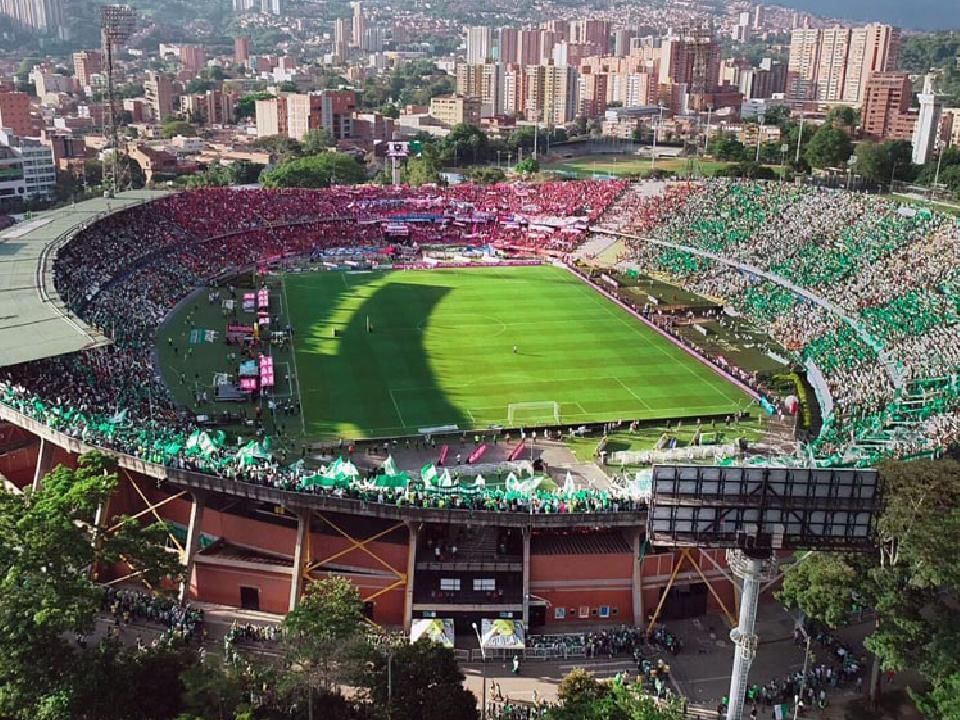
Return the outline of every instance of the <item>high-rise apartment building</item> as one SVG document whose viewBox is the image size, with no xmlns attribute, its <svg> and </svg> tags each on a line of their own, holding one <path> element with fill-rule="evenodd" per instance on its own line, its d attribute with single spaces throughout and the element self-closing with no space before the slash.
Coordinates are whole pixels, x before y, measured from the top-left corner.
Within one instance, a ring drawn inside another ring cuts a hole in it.
<svg viewBox="0 0 960 720">
<path fill-rule="evenodd" d="M 513 63 L 518 61 L 517 50 L 518 52 L 518 45 L 519 31 L 514 28 L 500 27 L 497 32 L 497 60 L 502 63 Z"/>
<path fill-rule="evenodd" d="M 355 47 L 361 47 L 363 41 L 363 37 L 366 26 L 361 0 L 355 0 L 352 4 L 353 13 L 352 14 L 352 37 L 351 44 Z"/>
<path fill-rule="evenodd" d="M 30 96 L 25 93 L 17 92 L 0 92 L 0 128 L 6 128 L 12 131 L 13 135 L 24 137 L 33 136 L 33 123 L 30 113 Z"/>
<path fill-rule="evenodd" d="M 343 18 L 339 18 L 335 21 L 334 36 L 334 42 L 333 53 L 336 58 L 340 60 L 344 60 L 348 57 L 351 34 L 347 20 Z"/>
<path fill-rule="evenodd" d="M 842 101 L 858 105 L 862 100 L 863 92 L 870 75 L 875 72 L 893 71 L 898 64 L 901 39 L 900 29 L 888 25 L 873 23 L 861 28 L 854 28 L 851 32 L 850 48 L 845 77 Z"/>
<path fill-rule="evenodd" d="M 678 37 L 672 37 L 664 40 L 661 47 L 660 84 L 686 85 L 688 92 L 696 92 L 707 93 L 712 92 L 719 86 L 720 66 L 720 46 L 710 32 L 697 30 Z"/>
<path fill-rule="evenodd" d="M 912 140 L 914 122 L 917 118 L 909 113 L 912 95 L 912 84 L 907 74 L 900 72 L 879 72 L 871 75 L 865 86 L 861 114 L 861 125 L 863 134 L 867 137 L 876 140 Z"/>
<path fill-rule="evenodd" d="M 65 22 L 64 0 L 0 0 L 0 15 L 10 17 L 18 24 L 23 25 L 39 32 L 57 36 L 62 39 L 70 38 L 69 28 Z"/>
<path fill-rule="evenodd" d="M 491 117 L 503 113 L 504 73 L 504 63 L 481 63 L 477 64 L 461 63 L 456 67 L 457 87 L 457 94 L 464 97 L 479 99 L 481 104 L 480 112 L 483 117 Z"/>
<path fill-rule="evenodd" d="M 594 44 L 600 48 L 601 54 L 605 54 L 609 51 L 610 37 L 612 30 L 611 22 L 607 20 L 586 19 L 573 21 L 569 25 L 569 33 L 568 38 L 570 43 L 579 44 Z"/>
<path fill-rule="evenodd" d="M 101 52 L 97 50 L 86 50 L 73 53 L 74 74 L 81 88 L 89 87 L 91 83 L 91 76 L 98 75 L 103 71 L 103 60 Z"/>
<path fill-rule="evenodd" d="M 234 62 L 239 65 L 246 65 L 250 56 L 250 38 L 246 37 L 237 37 L 234 41 Z"/>
<path fill-rule="evenodd" d="M 476 97 L 466 97 L 459 95 L 441 97 L 433 97 L 430 102 L 429 114 L 440 122 L 443 126 L 451 127 L 461 124 L 479 126 L 481 114 L 481 100 Z"/>
<path fill-rule="evenodd" d="M 542 112 L 539 117 L 540 121 L 550 126 L 559 126 L 573 121 L 576 117 L 577 107 L 578 74 L 576 68 L 567 66 L 560 67 L 547 65 L 541 66 L 543 74 L 543 91 Z"/>
<path fill-rule="evenodd" d="M 151 106 L 154 118 L 158 122 L 162 122 L 171 116 L 173 112 L 173 85 L 170 77 L 163 73 L 155 71 L 147 71 L 144 82 L 144 93 Z"/>
<path fill-rule="evenodd" d="M 256 100 L 255 105 L 255 112 L 257 136 L 262 137 L 287 134 L 287 96 L 281 96 L 264 100 Z"/>
<path fill-rule="evenodd" d="M 536 65 L 540 64 L 541 49 L 541 31 L 538 29 L 523 29 L 518 31 L 517 44 L 517 53 L 516 62 L 522 66 L 532 65 Z"/>
<path fill-rule="evenodd" d="M 484 63 L 491 59 L 493 53 L 492 30 L 489 26 L 468 26 L 465 31 L 466 55 L 466 59 L 467 63 L 474 64 Z"/>
<path fill-rule="evenodd" d="M 797 28 L 791 32 L 791 40 L 788 61 L 787 86 L 786 92 L 788 97 L 799 99 L 812 99 L 816 97 L 816 84 L 820 47 L 820 31 L 816 29 Z"/>
<path fill-rule="evenodd" d="M 862 101 L 867 81 L 872 73 L 892 71 L 897 63 L 900 43 L 900 30 L 889 25 L 872 24 L 859 28 L 836 27 L 821 29 L 797 29 L 792 31 L 788 67 L 787 96 L 794 99 L 815 100 L 826 102 L 842 102 L 858 106 Z"/>
<path fill-rule="evenodd" d="M 199 73 L 201 69 L 205 66 L 206 60 L 205 52 L 203 47 L 198 45 L 180 45 L 178 48 L 178 58 L 184 70 L 193 73 Z"/>
</svg>

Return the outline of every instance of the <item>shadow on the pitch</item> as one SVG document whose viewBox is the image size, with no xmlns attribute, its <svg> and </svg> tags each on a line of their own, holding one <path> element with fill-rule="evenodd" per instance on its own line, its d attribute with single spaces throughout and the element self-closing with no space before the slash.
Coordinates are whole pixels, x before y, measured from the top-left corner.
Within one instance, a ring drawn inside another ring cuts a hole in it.
<svg viewBox="0 0 960 720">
<path fill-rule="evenodd" d="M 418 428 L 445 425 L 466 426 L 466 418 L 447 398 L 434 372 L 422 329 L 436 308 L 450 291 L 450 287 L 389 282 L 375 289 L 356 309 L 347 324 L 338 328 L 338 352 L 334 355 L 317 356 L 312 361 L 310 401 L 323 403 L 311 414 L 320 420 L 320 429 L 327 434 L 335 432 L 335 427 L 352 426 L 359 428 L 367 438 L 416 433 Z M 350 279 L 356 283 L 358 275 Z"/>
</svg>

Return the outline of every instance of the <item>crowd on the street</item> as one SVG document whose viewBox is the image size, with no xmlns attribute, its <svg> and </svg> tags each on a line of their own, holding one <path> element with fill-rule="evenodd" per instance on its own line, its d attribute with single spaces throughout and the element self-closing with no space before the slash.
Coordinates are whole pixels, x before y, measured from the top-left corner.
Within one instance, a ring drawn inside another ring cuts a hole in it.
<svg viewBox="0 0 960 720">
<path fill-rule="evenodd" d="M 126 629 L 133 623 L 152 623 L 162 625 L 170 635 L 188 640 L 202 640 L 204 629 L 204 611 L 192 607 L 188 604 L 180 605 L 173 598 L 137 590 L 108 587 L 103 597 L 103 611 L 110 614 L 114 627 Z"/>
<path fill-rule="evenodd" d="M 662 196 L 650 197 L 639 189 L 626 191 L 607 211 L 624 229 L 644 238 L 630 241 L 621 261 L 646 272 L 666 273 L 693 292 L 721 301 L 764 327 L 801 362 L 812 361 L 822 373 L 835 406 L 814 449 L 822 458 L 843 459 L 850 445 L 880 447 L 882 454 L 897 456 L 934 452 L 955 440 L 960 393 L 955 377 L 960 365 L 960 228 L 956 219 L 875 196 L 779 183 L 709 181 L 701 183 L 669 185 Z M 939 377 L 938 383 L 919 386 L 918 382 Z"/>
<path fill-rule="evenodd" d="M 508 242 L 530 250 L 563 249 L 580 240 L 588 223 L 596 219 L 626 185 L 620 182 L 575 181 L 559 183 L 407 188 L 336 187 L 324 190 L 245 190 L 209 189 L 179 193 L 111 215 L 87 227 L 60 249 L 54 265 L 54 281 L 61 298 L 79 317 L 111 338 L 114 343 L 101 349 L 55 357 L 4 369 L 0 374 L 0 401 L 52 428 L 95 445 L 131 454 L 149 462 L 292 490 L 306 489 L 302 466 L 288 465 L 295 458 L 207 456 L 185 454 L 186 440 L 195 429 L 194 418 L 175 403 L 153 360 L 157 329 L 171 310 L 194 290 L 208 286 L 215 295 L 241 270 L 260 267 L 284 257 L 332 257 L 364 250 L 369 261 L 388 260 L 397 250 L 387 228 L 392 221 L 404 220 L 419 229 L 418 240 L 429 241 L 429 235 L 467 247 Z M 631 505 L 592 489 L 561 497 L 542 492 L 523 495 L 495 489 L 475 496 L 431 495 L 413 489 L 370 492 L 358 484 L 334 488 L 312 486 L 308 490 L 365 502 L 385 502 L 426 507 L 546 513 L 615 511 Z M 265 440 L 264 425 L 257 417 L 256 439 Z M 200 379 L 181 375 L 184 384 Z"/>
</svg>

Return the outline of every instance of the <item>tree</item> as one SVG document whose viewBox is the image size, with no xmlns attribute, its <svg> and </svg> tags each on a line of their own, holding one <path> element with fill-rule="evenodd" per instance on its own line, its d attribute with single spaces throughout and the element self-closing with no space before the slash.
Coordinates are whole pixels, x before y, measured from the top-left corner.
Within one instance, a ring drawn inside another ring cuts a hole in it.
<svg viewBox="0 0 960 720">
<path fill-rule="evenodd" d="M 414 187 L 426 184 L 435 184 L 440 183 L 442 178 L 440 174 L 441 166 L 440 151 L 436 144 L 432 142 L 422 143 L 420 156 L 408 158 L 403 173 L 403 181 L 407 184 Z"/>
<path fill-rule="evenodd" d="M 267 92 L 259 92 L 246 95 L 240 98 L 237 103 L 235 109 L 236 117 L 238 120 L 255 116 L 255 104 L 257 100 L 273 99 L 275 96 Z"/>
<path fill-rule="evenodd" d="M 260 177 L 261 184 L 267 188 L 283 188 L 287 187 L 316 188 L 328 187 L 333 184 L 356 184 L 366 181 L 366 169 L 350 155 L 332 152 L 328 152 L 321 155 L 314 155 L 291 160 L 263 173 Z"/>
<path fill-rule="evenodd" d="M 849 106 L 836 106 L 830 109 L 826 117 L 826 123 L 839 127 L 846 128 L 852 131 L 858 124 L 860 119 L 858 110 Z"/>
<path fill-rule="evenodd" d="M 589 673 L 581 669 L 572 672 L 562 681 L 558 690 L 559 705 L 549 710 L 546 716 L 547 720 L 681 720 L 684 715 L 680 701 L 660 704 L 640 687 L 630 684 L 624 684 L 617 680 L 612 683 L 600 683 Z"/>
<path fill-rule="evenodd" d="M 312 582 L 308 585 L 296 609 L 290 612 L 283 621 L 285 658 L 287 663 L 287 681 L 295 687 L 309 692 L 310 696 L 316 691 L 330 691 L 341 679 L 351 676 L 351 665 L 362 655 L 365 639 L 362 632 L 363 606 L 356 588 L 350 581 L 340 576 L 331 577 Z"/>
<path fill-rule="evenodd" d="M 281 164 L 301 156 L 302 150 L 299 142 L 284 135 L 271 135 L 258 138 L 253 142 L 253 146 L 269 152 L 272 158 L 276 163 Z"/>
<path fill-rule="evenodd" d="M 879 548 L 873 553 L 815 553 L 787 568 L 780 597 L 788 606 L 801 608 L 810 617 L 834 628 L 848 623 L 856 606 L 873 608 L 876 615 L 875 629 L 864 644 L 876 657 L 871 690 L 875 689 L 880 666 L 896 670 L 911 667 L 924 674 L 934 687 L 921 703 L 940 708 L 948 702 L 944 696 L 955 685 L 952 676 L 960 665 L 960 624 L 954 610 L 960 600 L 960 562 L 954 550 L 960 527 L 960 463 L 951 460 L 888 463 L 880 468 L 885 504 L 876 524 Z M 944 717 L 933 712 L 929 718 Z"/>
<path fill-rule="evenodd" d="M 806 159 L 810 166 L 815 168 L 838 167 L 844 165 L 853 153 L 853 144 L 849 135 L 843 130 L 828 123 L 821 126 L 813 135 L 804 153 Z"/>
<path fill-rule="evenodd" d="M 395 720 L 477 720 L 477 698 L 463 687 L 464 677 L 451 650 L 423 637 L 413 644 L 402 644 L 393 651 L 392 656 L 378 653 L 369 674 L 371 695 L 376 707 L 389 708 L 387 716 Z"/>
<path fill-rule="evenodd" d="M 540 169 L 539 161 L 535 158 L 529 155 L 514 166 L 514 170 L 521 175 L 528 175 L 537 173 Z"/>
<path fill-rule="evenodd" d="M 161 125 L 161 133 L 164 138 L 172 138 L 177 136 L 192 137 L 196 135 L 196 129 L 188 122 L 180 120 L 168 120 Z"/>
<path fill-rule="evenodd" d="M 231 184 L 240 185 L 253 184 L 257 183 L 261 173 L 264 169 L 263 165 L 244 160 L 240 160 L 231 164 L 229 167 L 231 178 Z"/>
<path fill-rule="evenodd" d="M 295 82 L 291 81 L 285 81 L 280 83 L 278 87 L 278 91 L 282 93 L 294 93 L 298 91 L 298 88 Z"/>
<path fill-rule="evenodd" d="M 764 114 L 764 120 L 766 124 L 782 126 L 786 124 L 789 120 L 791 116 L 791 111 L 789 107 L 785 105 L 774 105 L 767 108 Z"/>
<path fill-rule="evenodd" d="M 855 153 L 857 160 L 853 170 L 869 182 L 888 184 L 893 176 L 898 179 L 908 179 L 912 170 L 912 149 L 910 143 L 905 141 L 887 141 L 880 143 L 869 140 L 858 143 Z"/>
<path fill-rule="evenodd" d="M 737 161 L 745 159 L 747 154 L 745 146 L 731 133 L 720 133 L 710 141 L 710 150 L 712 155 L 719 160 L 732 161 Z"/>
<path fill-rule="evenodd" d="M 752 160 L 748 160 L 725 167 L 720 168 L 715 171 L 715 176 L 751 179 L 774 180 L 778 178 L 776 171 L 769 167 L 759 164 Z"/>
<path fill-rule="evenodd" d="M 93 453 L 81 457 L 75 470 L 60 466 L 44 478 L 41 489 L 17 495 L 5 491 L 0 494 L 0 717 L 35 718 L 52 706 L 71 706 L 77 687 L 73 681 L 83 664 L 76 659 L 79 651 L 68 640 L 73 634 L 90 632 L 101 604 L 102 588 L 91 577 L 90 568 L 110 566 L 121 561 L 141 573 L 144 580 L 158 587 L 163 579 L 179 577 L 177 558 L 164 551 L 167 529 L 161 524 L 145 526 L 127 517 L 108 518 L 108 525 L 117 529 L 113 532 L 100 531 L 94 544 L 94 520 L 98 507 L 103 506 L 119 482 L 108 457 Z M 81 717 L 77 713 L 62 717 Z"/>
<path fill-rule="evenodd" d="M 478 184 L 493 184 L 503 182 L 506 178 L 504 172 L 498 168 L 494 167 L 479 167 L 471 169 L 468 173 L 470 180 Z"/>
<path fill-rule="evenodd" d="M 301 148 L 304 155 L 316 155 L 326 152 L 328 148 L 334 147 L 336 142 L 330 133 L 326 129 L 319 128 L 309 130 L 301 141 Z"/>
</svg>

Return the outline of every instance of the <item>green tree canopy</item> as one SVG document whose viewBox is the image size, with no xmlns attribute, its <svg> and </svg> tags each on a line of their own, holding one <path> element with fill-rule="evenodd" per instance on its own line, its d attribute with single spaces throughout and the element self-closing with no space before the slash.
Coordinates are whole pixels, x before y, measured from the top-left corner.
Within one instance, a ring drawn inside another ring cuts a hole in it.
<svg viewBox="0 0 960 720">
<path fill-rule="evenodd" d="M 336 141 L 328 131 L 322 128 L 308 130 L 301 142 L 301 147 L 304 155 L 315 155 L 325 153 L 327 149 L 336 146 Z"/>
<path fill-rule="evenodd" d="M 250 118 L 255 116 L 255 104 L 257 100 L 264 100 L 276 97 L 268 92 L 259 92 L 245 95 L 239 99 L 235 107 L 235 111 L 237 119 Z"/>
<path fill-rule="evenodd" d="M 359 163 L 350 155 L 332 152 L 328 152 L 320 155 L 313 155 L 291 160 L 263 173 L 260 178 L 261 184 L 267 188 L 284 188 L 288 187 L 315 188 L 328 187 L 333 184 L 356 184 L 366 181 L 366 171 L 364 166 Z"/>
<path fill-rule="evenodd" d="M 853 153 L 853 144 L 848 134 L 842 129 L 827 123 L 816 130 L 806 148 L 804 155 L 811 167 L 817 168 L 838 167 L 843 166 Z"/>
<path fill-rule="evenodd" d="M 366 642 L 362 629 L 363 619 L 362 604 L 356 587 L 348 580 L 339 575 L 312 582 L 306 588 L 296 609 L 290 612 L 283 621 L 285 654 L 289 682 L 311 694 L 315 691 L 330 691 L 339 680 L 351 676 L 351 662 L 361 655 Z"/>
<path fill-rule="evenodd" d="M 857 161 L 854 169 L 856 173 L 864 177 L 867 181 L 875 183 L 889 183 L 892 177 L 905 180 L 909 178 L 911 170 L 912 149 L 910 143 L 905 141 L 886 141 L 878 143 L 869 139 L 858 144 L 855 151 Z"/>
<path fill-rule="evenodd" d="M 639 686 L 618 682 L 600 683 L 589 672 L 579 669 L 573 671 L 562 681 L 558 690 L 559 705 L 547 711 L 546 720 L 681 720 L 684 716 L 680 702 L 659 704 Z"/>
<path fill-rule="evenodd" d="M 0 491 L 0 716 L 14 718 L 37 718 L 45 707 L 52 705 L 73 708 L 78 691 L 77 673 L 84 665 L 77 660 L 78 650 L 70 640 L 74 633 L 89 633 L 101 604 L 103 590 L 91 577 L 91 568 L 111 566 L 121 560 L 141 573 L 146 581 L 159 586 L 162 579 L 178 577 L 178 559 L 164 550 L 167 528 L 160 524 L 144 526 L 131 518 L 117 517 L 108 519 L 115 532 L 101 532 L 94 543 L 96 509 L 104 505 L 119 481 L 109 460 L 100 454 L 82 455 L 75 470 L 60 466 L 45 477 L 40 491 L 27 490 L 21 495 Z"/>
<path fill-rule="evenodd" d="M 514 166 L 514 170 L 518 173 L 524 175 L 530 175 L 539 172 L 540 168 L 539 161 L 530 155 L 519 162 Z"/>
<path fill-rule="evenodd" d="M 737 161 L 745 159 L 748 154 L 744 145 L 731 133 L 720 133 L 715 138 L 711 138 L 709 148 L 712 155 L 719 160 L 732 161 Z"/>
<path fill-rule="evenodd" d="M 168 120 L 161 125 L 161 133 L 164 138 L 172 138 L 177 136 L 192 137 L 196 135 L 196 130 L 190 123 L 182 120 Z"/>
<path fill-rule="evenodd" d="M 422 637 L 417 643 L 402 644 L 393 651 L 392 656 L 378 653 L 370 674 L 372 699 L 377 706 L 385 708 L 389 705 L 387 716 L 395 720 L 474 720 L 478 717 L 476 697 L 463 687 L 464 676 L 459 667 L 453 651 Z M 391 667 L 388 684 L 388 661 Z"/>
<path fill-rule="evenodd" d="M 960 560 L 954 549 L 960 533 L 960 464 L 952 460 L 888 463 L 881 467 L 885 507 L 877 522 L 879 547 L 875 553 L 815 553 L 787 568 L 780 597 L 788 606 L 801 608 L 807 615 L 834 628 L 848 623 L 856 606 L 872 607 L 876 614 L 876 627 L 865 643 L 883 667 L 897 670 L 910 667 L 919 671 L 932 683 L 934 691 L 922 698 L 920 708 L 947 708 L 958 700 L 949 694 L 956 686 L 955 675 L 960 664 L 960 623 L 954 611 L 960 601 Z M 931 720 L 946 717 L 937 710 L 927 715 Z"/>
<path fill-rule="evenodd" d="M 503 182 L 506 178 L 504 172 L 498 168 L 494 167 L 477 167 L 472 169 L 467 173 L 470 180 L 478 184 L 493 184 Z"/>
<path fill-rule="evenodd" d="M 285 135 L 277 135 L 259 137 L 254 141 L 253 146 L 266 151 L 270 154 L 274 161 L 281 164 L 301 156 L 302 154 L 302 148 L 299 142 Z"/>
</svg>

